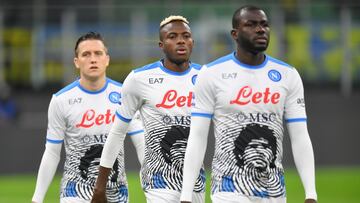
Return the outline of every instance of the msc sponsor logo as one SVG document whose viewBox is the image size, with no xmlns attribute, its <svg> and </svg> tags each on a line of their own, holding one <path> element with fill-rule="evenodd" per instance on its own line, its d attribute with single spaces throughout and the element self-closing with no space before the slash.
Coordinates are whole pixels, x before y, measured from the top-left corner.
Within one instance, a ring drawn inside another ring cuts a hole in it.
<svg viewBox="0 0 360 203">
<path fill-rule="evenodd" d="M 189 126 L 191 123 L 191 116 L 173 116 L 165 115 L 164 117 L 163 115 L 162 121 L 167 125 L 184 125 Z"/>
<path fill-rule="evenodd" d="M 149 78 L 149 84 L 162 84 L 164 79 L 165 78 Z"/>
<path fill-rule="evenodd" d="M 274 122 L 276 121 L 278 116 L 277 115 L 276 113 L 263 113 L 259 112 L 255 113 L 246 113 L 240 112 L 237 116 L 237 120 L 241 123 L 246 123 L 259 122 L 261 123 Z"/>
<path fill-rule="evenodd" d="M 279 71 L 275 70 L 271 70 L 268 72 L 268 76 L 272 81 L 276 82 L 280 81 L 282 77 Z"/>
<path fill-rule="evenodd" d="M 83 144 L 84 143 L 105 143 L 106 140 L 108 136 L 108 133 L 104 133 L 106 134 L 92 135 L 86 135 L 82 137 Z"/>
<path fill-rule="evenodd" d="M 116 91 L 112 92 L 109 94 L 109 100 L 113 103 L 118 104 L 116 103 L 120 103 L 121 95 L 119 92 L 114 92 Z"/>
<path fill-rule="evenodd" d="M 273 104 L 277 104 L 280 100 L 280 96 L 281 96 L 279 92 L 271 92 L 269 87 L 265 88 L 265 90 L 263 91 L 255 91 L 249 86 L 245 86 L 241 88 L 240 89 L 237 95 L 234 99 L 230 101 L 230 104 L 234 104 L 241 105 L 241 106 L 246 105 L 250 103 L 257 104 L 266 104 L 270 103 Z"/>
</svg>

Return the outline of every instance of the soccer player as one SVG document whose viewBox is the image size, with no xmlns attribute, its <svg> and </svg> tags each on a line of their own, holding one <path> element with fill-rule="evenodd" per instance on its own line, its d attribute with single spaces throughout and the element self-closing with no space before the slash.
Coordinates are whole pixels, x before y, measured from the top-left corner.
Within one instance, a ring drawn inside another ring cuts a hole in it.
<svg viewBox="0 0 360 203">
<path fill-rule="evenodd" d="M 64 170 L 61 184 L 60 203 L 83 203 L 90 202 L 98 172 L 98 167 L 103 146 L 106 140 L 115 117 L 115 110 L 121 103 L 121 95 L 122 85 L 106 77 L 106 70 L 109 64 L 110 58 L 102 36 L 99 33 L 89 32 L 79 38 L 76 43 L 74 63 L 80 74 L 81 77 L 52 96 L 48 111 L 48 126 L 46 140 L 46 148 L 40 164 L 35 191 L 31 202 L 39 203 L 43 202 L 44 197 L 56 171 L 60 158 L 62 145 L 64 142 L 66 155 Z M 127 184 L 124 169 L 124 157 L 123 142 L 118 143 L 120 150 L 115 156 L 116 161 L 111 167 L 110 179 L 107 183 L 107 195 L 109 202 L 127 202 L 128 197 Z M 143 127 L 140 118 L 134 120 L 128 132 L 134 143 L 140 163 L 143 159 L 144 141 Z"/>
<path fill-rule="evenodd" d="M 212 166 L 211 198 L 214 203 L 286 203 L 284 174 L 282 163 L 283 149 L 282 144 L 284 136 L 283 121 L 287 126 L 290 137 L 294 160 L 305 190 L 306 203 L 316 203 L 317 195 L 315 188 L 314 161 L 313 151 L 307 128 L 303 87 L 301 79 L 295 68 L 264 53 L 268 46 L 270 33 L 270 28 L 267 16 L 263 10 L 254 6 L 243 6 L 233 13 L 231 34 L 237 45 L 237 50 L 206 65 L 200 70 L 194 90 L 195 98 L 195 105 L 192 109 L 192 118 L 189 138 L 184 163 L 184 179 L 181 198 L 182 203 L 192 202 L 191 193 L 205 153 L 210 121 L 214 122 L 215 150 Z"/>
<path fill-rule="evenodd" d="M 122 104 L 116 112 L 117 117 L 105 144 L 100 163 L 99 177 L 96 182 L 93 203 L 105 202 L 105 183 L 119 149 L 118 140 L 122 140 L 129 123 L 136 111 L 140 110 L 141 118 L 144 122 L 145 136 L 145 156 L 141 171 L 142 186 L 148 203 L 179 203 L 182 180 L 183 161 L 186 147 L 190 124 L 190 108 L 193 102 L 193 88 L 200 66 L 189 61 L 193 46 L 192 34 L 187 20 L 181 16 L 169 16 L 160 23 L 159 34 L 159 46 L 165 54 L 165 58 L 132 71 L 124 81 Z M 199 167 L 195 185 L 190 195 L 197 202 L 204 203 L 204 187 L 205 179 L 204 170 Z"/>
</svg>

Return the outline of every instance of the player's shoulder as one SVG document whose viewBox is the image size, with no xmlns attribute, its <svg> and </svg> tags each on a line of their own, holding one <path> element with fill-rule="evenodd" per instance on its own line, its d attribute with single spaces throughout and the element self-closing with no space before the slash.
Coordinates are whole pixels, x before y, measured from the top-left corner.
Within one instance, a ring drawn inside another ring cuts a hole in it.
<svg viewBox="0 0 360 203">
<path fill-rule="evenodd" d="M 223 56 L 211 62 L 206 64 L 206 67 L 209 68 L 219 67 L 221 64 L 231 61 L 233 61 L 234 53 L 230 53 L 230 54 Z"/>
<path fill-rule="evenodd" d="M 196 70 L 201 70 L 202 67 L 203 66 L 197 63 L 191 62 L 191 67 Z"/>
<path fill-rule="evenodd" d="M 290 69 L 294 69 L 294 67 L 283 61 L 275 58 L 268 55 L 266 55 L 268 62 L 273 64 L 279 67 L 290 68 Z"/>
<path fill-rule="evenodd" d="M 158 68 L 160 68 L 161 64 L 160 65 L 160 61 L 156 61 L 156 62 L 151 63 L 141 67 L 137 68 L 135 68 L 132 72 L 135 74 L 139 74 L 149 71 L 154 70 Z"/>
<path fill-rule="evenodd" d="M 112 85 L 116 87 L 120 87 L 118 88 L 122 87 L 123 84 L 120 82 L 114 80 L 110 78 L 107 78 L 107 81 L 109 85 Z"/>
<path fill-rule="evenodd" d="M 79 80 L 75 80 L 75 81 L 69 84 L 63 88 L 59 90 L 59 91 L 54 94 L 52 94 L 56 97 L 63 96 L 67 93 L 71 92 L 75 88 L 79 86 Z"/>
</svg>

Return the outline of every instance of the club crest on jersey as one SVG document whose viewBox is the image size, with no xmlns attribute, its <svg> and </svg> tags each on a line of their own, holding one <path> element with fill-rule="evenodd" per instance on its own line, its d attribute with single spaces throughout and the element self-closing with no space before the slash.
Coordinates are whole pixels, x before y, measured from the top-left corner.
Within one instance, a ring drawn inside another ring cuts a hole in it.
<svg viewBox="0 0 360 203">
<path fill-rule="evenodd" d="M 276 70 L 271 70 L 268 72 L 268 76 L 272 81 L 276 82 L 280 81 L 282 77 L 280 73 L 281 72 L 279 72 Z"/>
<path fill-rule="evenodd" d="M 121 96 L 122 95 L 118 92 L 114 92 L 116 91 L 112 92 L 109 94 L 109 99 L 111 102 L 117 104 L 122 102 L 120 102 Z"/>
<path fill-rule="evenodd" d="M 193 85 L 195 85 L 196 81 L 198 75 L 196 74 L 197 75 L 193 75 L 191 79 Z"/>
</svg>

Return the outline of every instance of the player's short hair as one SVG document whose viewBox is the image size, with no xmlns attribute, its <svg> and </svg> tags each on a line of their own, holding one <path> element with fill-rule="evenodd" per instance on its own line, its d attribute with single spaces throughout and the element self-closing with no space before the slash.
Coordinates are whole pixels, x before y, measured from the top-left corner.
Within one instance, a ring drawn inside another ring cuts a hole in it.
<svg viewBox="0 0 360 203">
<path fill-rule="evenodd" d="M 243 6 L 237 9 L 234 13 L 232 19 L 232 25 L 233 29 L 236 29 L 239 25 L 240 19 L 240 15 L 242 11 L 253 11 L 262 10 L 262 11 L 264 10 L 256 6 L 250 5 L 246 5 L 244 6 Z"/>
<path fill-rule="evenodd" d="M 107 48 L 103 37 L 102 38 L 101 34 L 93 31 L 89 31 L 91 32 L 86 33 L 79 37 L 75 45 L 75 50 L 74 48 L 75 54 L 76 57 L 78 54 L 78 47 L 81 42 L 88 40 L 99 40 L 103 43 L 105 47 L 105 51 L 107 52 Z"/>
<path fill-rule="evenodd" d="M 179 21 L 184 23 L 188 25 L 189 25 L 189 24 L 188 20 L 184 17 L 179 15 L 171 15 L 167 17 L 160 22 L 159 31 L 159 38 L 161 42 L 162 40 L 161 29 L 166 25 L 170 23 L 175 21 Z"/>
<path fill-rule="evenodd" d="M 179 15 L 171 15 L 167 17 L 161 21 L 160 25 L 160 29 L 167 24 L 174 21 L 179 21 L 183 22 L 187 24 L 189 24 L 188 20 L 184 17 Z"/>
</svg>

